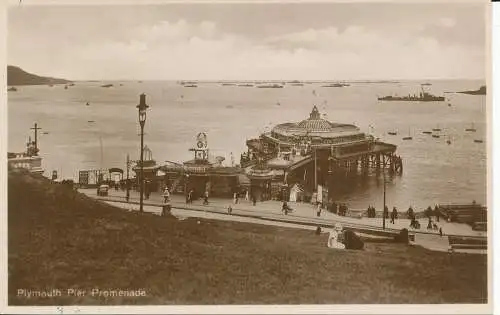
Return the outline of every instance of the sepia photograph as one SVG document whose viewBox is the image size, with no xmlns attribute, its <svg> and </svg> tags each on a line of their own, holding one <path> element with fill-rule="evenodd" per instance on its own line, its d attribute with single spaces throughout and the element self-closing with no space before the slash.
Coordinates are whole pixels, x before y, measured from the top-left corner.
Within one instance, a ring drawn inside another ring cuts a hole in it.
<svg viewBox="0 0 500 315">
<path fill-rule="evenodd" d="M 139 306 L 276 306 L 401 305 L 401 314 L 413 305 L 432 304 L 435 312 L 442 306 L 472 305 L 468 312 L 491 310 L 491 245 L 490 128 L 490 3 L 483 1 L 440 2 L 280 1 L 117 3 L 76 3 L 18 0 L 6 6 L 6 167 L 7 301 L 9 307 Z"/>
</svg>

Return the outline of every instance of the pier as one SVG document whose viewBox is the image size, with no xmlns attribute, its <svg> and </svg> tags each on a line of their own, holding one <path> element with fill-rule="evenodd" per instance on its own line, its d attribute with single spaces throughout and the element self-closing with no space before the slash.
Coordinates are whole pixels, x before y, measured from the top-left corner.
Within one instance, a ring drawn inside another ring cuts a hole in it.
<svg viewBox="0 0 500 315">
<path fill-rule="evenodd" d="M 279 190 L 279 186 L 283 186 L 285 191 L 297 183 L 311 194 L 318 191 L 318 185 L 327 187 L 342 177 L 354 174 L 365 175 L 371 171 L 382 172 L 386 169 L 389 173 L 401 175 L 403 171 L 403 163 L 402 158 L 395 154 L 397 147 L 393 144 L 381 142 L 370 135 L 364 133 L 356 126 L 349 124 L 334 123 L 321 118 L 321 114 L 315 105 L 308 119 L 295 123 L 284 123 L 276 125 L 271 132 L 264 133 L 255 139 L 250 139 L 246 142 L 248 149 L 241 157 L 241 166 L 253 181 L 252 192 L 259 195 L 264 195 L 263 199 L 286 199 Z M 330 196 L 326 198 L 333 201 L 335 196 Z"/>
</svg>

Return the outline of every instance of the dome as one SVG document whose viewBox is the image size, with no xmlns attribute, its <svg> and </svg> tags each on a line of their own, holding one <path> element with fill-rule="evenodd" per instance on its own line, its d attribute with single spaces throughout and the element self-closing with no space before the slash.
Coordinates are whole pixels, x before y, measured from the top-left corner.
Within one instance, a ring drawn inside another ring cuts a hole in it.
<svg viewBox="0 0 500 315">
<path fill-rule="evenodd" d="M 365 136 L 356 126 L 349 124 L 332 123 L 325 119 L 322 119 L 320 113 L 315 105 L 310 113 L 310 117 L 298 123 L 285 123 L 277 125 L 272 129 L 272 133 L 282 136 L 289 137 L 303 137 L 308 136 L 326 138 L 333 138 L 343 136 L 349 136 L 354 135 Z"/>
<path fill-rule="evenodd" d="M 308 120 L 304 120 L 299 123 L 298 124 L 299 127 L 307 129 L 313 131 L 329 131 L 333 128 L 332 127 L 331 123 L 326 120 L 322 119 L 306 119 Z"/>
</svg>

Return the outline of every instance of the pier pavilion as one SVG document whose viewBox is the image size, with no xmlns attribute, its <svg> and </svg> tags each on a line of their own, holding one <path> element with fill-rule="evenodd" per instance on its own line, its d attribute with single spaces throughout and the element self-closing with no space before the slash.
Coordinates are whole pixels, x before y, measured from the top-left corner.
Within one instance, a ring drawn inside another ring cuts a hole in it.
<svg viewBox="0 0 500 315">
<path fill-rule="evenodd" d="M 403 166 L 401 158 L 395 155 L 396 145 L 382 142 L 369 135 L 362 132 L 357 126 L 350 124 L 333 123 L 323 118 L 315 105 L 308 118 L 299 122 L 278 124 L 269 132 L 261 134 L 259 138 L 246 140 L 248 151 L 241 155 L 241 164 L 251 181 L 251 193 L 261 199 L 288 199 L 284 194 L 293 185 L 298 184 L 312 193 L 318 191 L 318 185 L 327 186 L 335 181 L 342 174 L 357 172 L 366 174 L 371 169 L 380 170 L 385 168 L 392 172 L 402 174 Z"/>
<path fill-rule="evenodd" d="M 185 193 L 193 190 L 193 198 L 201 197 L 208 190 L 209 196 L 226 197 L 232 197 L 235 192 L 240 192 L 249 188 L 249 181 L 241 168 L 234 166 L 223 166 L 224 157 L 210 157 L 206 133 L 199 133 L 196 138 L 196 145 L 188 151 L 194 152 L 194 159 L 181 163 L 167 162 L 158 169 L 164 173 L 163 187 L 168 187 L 174 193 Z"/>
</svg>

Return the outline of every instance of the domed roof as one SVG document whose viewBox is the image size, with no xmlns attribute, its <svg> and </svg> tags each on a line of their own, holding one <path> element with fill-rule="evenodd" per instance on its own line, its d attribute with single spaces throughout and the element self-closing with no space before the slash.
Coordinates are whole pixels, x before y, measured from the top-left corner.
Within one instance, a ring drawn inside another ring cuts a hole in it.
<svg viewBox="0 0 500 315">
<path fill-rule="evenodd" d="M 326 120 L 322 119 L 306 119 L 308 120 L 304 120 L 299 123 L 298 124 L 299 127 L 314 131 L 320 131 L 318 130 L 325 131 L 330 131 L 332 127 L 331 123 Z"/>
<path fill-rule="evenodd" d="M 289 137 L 298 136 L 302 137 L 307 136 L 327 138 L 332 138 L 347 135 L 364 135 L 360 131 L 358 127 L 350 124 L 345 124 L 333 123 L 321 118 L 321 115 L 316 106 L 314 106 L 310 114 L 310 117 L 298 123 L 285 123 L 275 126 L 272 131 L 282 136 Z"/>
</svg>

